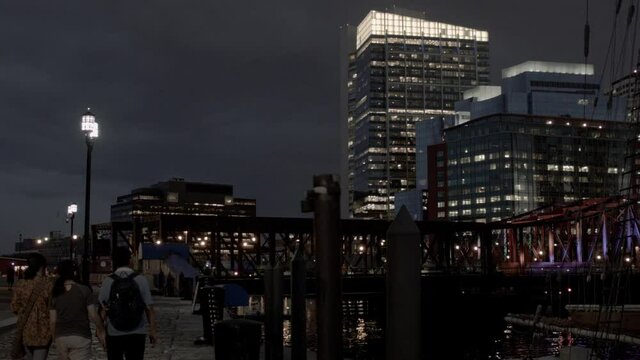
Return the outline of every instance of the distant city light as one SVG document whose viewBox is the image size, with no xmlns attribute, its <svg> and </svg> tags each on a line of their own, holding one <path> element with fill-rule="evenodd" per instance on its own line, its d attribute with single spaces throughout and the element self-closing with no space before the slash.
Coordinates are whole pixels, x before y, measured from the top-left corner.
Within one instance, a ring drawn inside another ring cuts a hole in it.
<svg viewBox="0 0 640 360">
<path fill-rule="evenodd" d="M 539 255 L 543 255 L 545 253 L 543 251 L 539 251 Z"/>
<path fill-rule="evenodd" d="M 630 257 L 626 257 L 625 260 L 626 262 L 630 262 L 631 260 L 631 258 Z"/>
<path fill-rule="evenodd" d="M 158 239 L 155 243 L 158 245 L 162 244 L 161 243 L 160 239 L 159 241 Z"/>
<path fill-rule="evenodd" d="M 206 236 L 205 235 L 204 240 L 207 240 L 205 241 L 209 240 L 208 236 Z"/>
<path fill-rule="evenodd" d="M 364 246 L 360 245 L 359 247 L 359 251 L 364 251 L 365 247 L 364 249 Z"/>
<path fill-rule="evenodd" d="M 200 244 L 201 246 L 205 246 L 205 241 L 201 241 Z"/>
<path fill-rule="evenodd" d="M 178 240 L 182 240 L 184 238 L 180 235 L 176 238 L 178 238 Z"/>
<path fill-rule="evenodd" d="M 48 241 L 49 239 L 50 238 L 46 237 L 45 236 L 44 241 Z"/>
<path fill-rule="evenodd" d="M 473 251 L 477 251 L 480 249 L 476 246 L 475 245 L 473 249 L 475 250 Z"/>
<path fill-rule="evenodd" d="M 568 292 L 572 292 L 572 289 L 570 288 L 567 289 Z"/>
<path fill-rule="evenodd" d="M 455 249 L 458 250 L 460 249 L 460 246 L 459 245 L 455 245 Z"/>
<path fill-rule="evenodd" d="M 75 235 L 75 233 L 72 237 L 73 240 L 77 240 L 78 239 L 78 235 Z"/>
<path fill-rule="evenodd" d="M 597 260 L 601 260 L 602 259 L 601 255 L 597 255 L 596 258 Z"/>
</svg>

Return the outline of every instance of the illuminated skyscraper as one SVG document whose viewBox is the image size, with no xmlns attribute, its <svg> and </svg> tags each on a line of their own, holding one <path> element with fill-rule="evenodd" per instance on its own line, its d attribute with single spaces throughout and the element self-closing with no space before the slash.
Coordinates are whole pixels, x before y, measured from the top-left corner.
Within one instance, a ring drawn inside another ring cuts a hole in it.
<svg viewBox="0 0 640 360">
<path fill-rule="evenodd" d="M 342 165 L 348 181 L 349 212 L 356 217 L 388 218 L 394 214 L 394 193 L 416 187 L 415 123 L 422 120 L 441 122 L 445 116 L 454 115 L 454 103 L 462 98 L 463 90 L 489 83 L 489 60 L 488 33 L 484 31 L 425 20 L 423 15 L 370 11 L 356 29 L 346 27 L 342 54 L 348 56 L 342 63 L 343 83 L 342 93 L 343 139 L 346 162 Z"/>
</svg>

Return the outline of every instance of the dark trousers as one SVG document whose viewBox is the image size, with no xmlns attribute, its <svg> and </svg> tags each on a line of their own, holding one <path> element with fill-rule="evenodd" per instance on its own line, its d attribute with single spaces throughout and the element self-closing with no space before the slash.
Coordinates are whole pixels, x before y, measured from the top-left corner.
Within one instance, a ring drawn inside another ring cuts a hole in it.
<svg viewBox="0 0 640 360">
<path fill-rule="evenodd" d="M 139 334 L 129 334 L 131 335 L 111 336 L 107 336 L 107 354 L 108 360 L 143 360 L 144 356 L 145 344 L 147 335 Z"/>
</svg>

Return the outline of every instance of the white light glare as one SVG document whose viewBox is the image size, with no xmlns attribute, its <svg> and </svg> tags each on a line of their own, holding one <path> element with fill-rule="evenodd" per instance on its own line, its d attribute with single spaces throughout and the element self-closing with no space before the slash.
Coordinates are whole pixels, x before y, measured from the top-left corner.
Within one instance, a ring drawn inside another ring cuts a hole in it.
<svg viewBox="0 0 640 360">
<path fill-rule="evenodd" d="M 81 130 L 90 138 L 97 138 L 99 135 L 99 124 L 95 121 L 95 117 L 92 113 L 88 112 L 82 116 Z"/>
<path fill-rule="evenodd" d="M 67 209 L 67 213 L 68 215 L 72 215 L 78 212 L 78 208 L 77 204 L 70 204 Z"/>
</svg>

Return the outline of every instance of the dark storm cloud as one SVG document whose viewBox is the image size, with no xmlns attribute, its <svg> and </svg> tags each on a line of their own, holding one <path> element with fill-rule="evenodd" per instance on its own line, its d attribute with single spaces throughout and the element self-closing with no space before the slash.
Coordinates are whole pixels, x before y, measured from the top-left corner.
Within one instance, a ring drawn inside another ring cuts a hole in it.
<svg viewBox="0 0 640 360">
<path fill-rule="evenodd" d="M 93 107 L 101 127 L 101 137 L 94 148 L 93 220 L 108 221 L 109 205 L 117 196 L 138 187 L 176 176 L 192 180 L 234 184 L 237 197 L 257 197 L 259 215 L 298 216 L 299 203 L 314 173 L 338 172 L 339 160 L 338 127 L 338 27 L 346 23 L 355 24 L 371 9 L 384 9 L 393 3 L 381 1 L 92 1 L 0 1 L 0 241 L 0 251 L 7 250 L 20 232 L 28 236 L 66 228 L 63 213 L 69 201 L 83 202 L 85 148 L 79 129 L 79 118 L 87 106 Z M 584 1 L 494 1 L 456 0 L 448 1 L 401 1 L 397 5 L 426 12 L 429 19 L 485 29 L 490 32 L 492 77 L 498 81 L 500 69 L 528 59 L 581 62 Z M 611 17 L 608 2 L 592 0 L 593 62 L 601 65 Z"/>
</svg>

